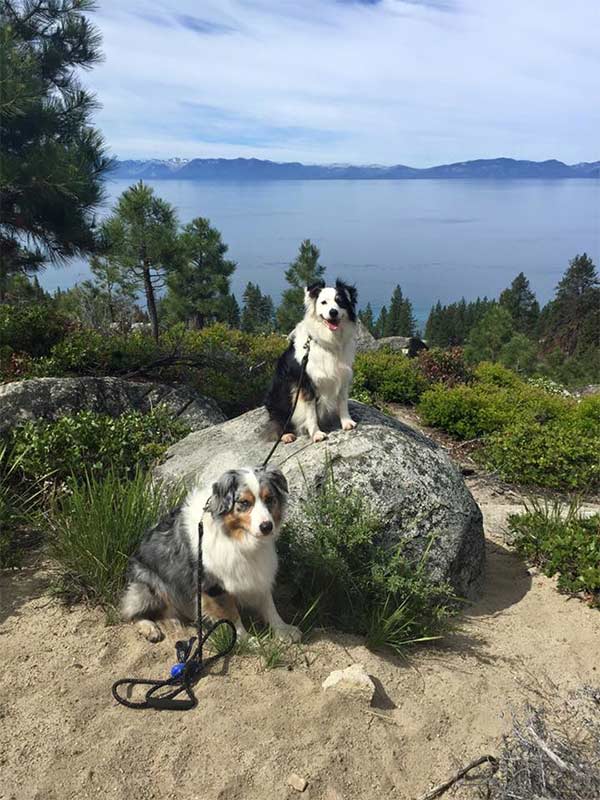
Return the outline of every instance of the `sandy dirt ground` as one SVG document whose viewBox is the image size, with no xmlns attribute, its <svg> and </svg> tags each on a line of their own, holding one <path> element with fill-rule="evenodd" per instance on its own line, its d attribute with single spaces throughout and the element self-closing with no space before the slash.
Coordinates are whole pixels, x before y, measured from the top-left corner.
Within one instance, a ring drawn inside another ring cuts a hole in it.
<svg viewBox="0 0 600 800">
<path fill-rule="evenodd" d="M 158 645 L 149 645 L 129 626 L 106 626 L 102 612 L 80 606 L 68 611 L 48 594 L 49 570 L 41 561 L 17 572 L 0 572 L 0 799 L 9 800 L 83 800 L 87 798 L 127 798 L 131 800 L 282 800 L 295 797 L 312 800 L 417 799 L 469 760 L 485 753 L 497 754 L 513 712 L 520 713 L 527 702 L 554 703 L 581 684 L 600 685 L 600 613 L 557 593 L 553 581 L 532 572 L 503 542 L 507 514 L 519 508 L 519 497 L 481 476 L 467 479 L 483 510 L 487 540 L 487 571 L 483 596 L 467 608 L 461 629 L 440 645 L 413 649 L 404 658 L 368 652 L 356 638 L 321 632 L 289 656 L 289 666 L 266 671 L 257 656 L 236 656 L 217 665 L 198 685 L 199 708 L 185 713 L 128 710 L 118 706 L 109 693 L 113 680 L 126 675 L 163 677 L 172 663 L 174 634 Z M 321 683 L 331 670 L 362 662 L 378 687 L 372 705 L 322 691 Z M 462 784 L 444 797 L 475 798 L 477 790 Z M 287 785 L 293 771 L 309 783 L 302 795 Z"/>
</svg>

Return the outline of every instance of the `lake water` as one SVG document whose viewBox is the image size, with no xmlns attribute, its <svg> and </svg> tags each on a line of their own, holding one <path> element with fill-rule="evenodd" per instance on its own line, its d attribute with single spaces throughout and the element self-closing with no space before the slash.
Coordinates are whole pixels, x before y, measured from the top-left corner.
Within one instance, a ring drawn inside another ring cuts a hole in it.
<svg viewBox="0 0 600 800">
<path fill-rule="evenodd" d="M 249 279 L 277 298 L 284 287 L 284 270 L 295 257 L 301 239 L 309 238 L 318 245 L 329 279 L 338 276 L 357 285 L 360 306 L 370 301 L 375 309 L 387 302 L 397 282 L 412 301 L 420 322 L 425 319 L 432 302 L 498 295 L 519 271 L 524 271 L 542 303 L 548 300 L 571 258 L 585 250 L 600 267 L 600 180 L 456 180 L 228 182 L 149 181 L 159 195 L 176 206 L 183 223 L 197 216 L 209 217 L 229 246 L 229 256 L 239 264 L 231 285 L 239 300 Z M 48 268 L 41 280 L 45 288 L 66 288 L 89 275 L 85 262 L 74 261 L 62 268 Z M 109 205 L 132 182 L 116 179 L 108 183 Z"/>
</svg>

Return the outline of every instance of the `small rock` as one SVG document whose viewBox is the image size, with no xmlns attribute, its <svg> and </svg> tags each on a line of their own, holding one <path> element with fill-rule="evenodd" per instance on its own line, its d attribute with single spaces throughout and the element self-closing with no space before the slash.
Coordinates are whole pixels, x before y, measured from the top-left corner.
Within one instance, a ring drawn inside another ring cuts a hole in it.
<svg viewBox="0 0 600 800">
<path fill-rule="evenodd" d="M 307 780 L 295 773 L 292 773 L 288 779 L 288 785 L 295 790 L 299 792 L 304 792 L 308 784 Z"/>
<path fill-rule="evenodd" d="M 340 692 L 361 697 L 369 702 L 372 700 L 375 690 L 375 686 L 372 680 L 361 663 L 356 663 L 343 670 L 332 671 L 322 684 L 324 690 L 334 689 Z"/>
</svg>

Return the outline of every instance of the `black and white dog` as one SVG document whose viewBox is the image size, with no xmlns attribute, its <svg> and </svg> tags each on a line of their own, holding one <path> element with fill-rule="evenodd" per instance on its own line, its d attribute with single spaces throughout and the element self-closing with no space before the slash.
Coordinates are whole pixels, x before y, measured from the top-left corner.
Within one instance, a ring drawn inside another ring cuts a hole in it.
<svg viewBox="0 0 600 800">
<path fill-rule="evenodd" d="M 198 541 L 198 522 L 203 522 L 202 550 L 204 571 L 202 589 L 202 612 L 213 619 L 228 619 L 233 622 L 240 640 L 249 636 L 240 617 L 238 605 L 248 606 L 256 610 L 280 637 L 292 641 L 300 641 L 300 629 L 283 622 L 275 607 L 272 591 L 278 564 L 275 545 L 285 510 L 288 491 L 286 479 L 277 468 L 234 469 L 225 473 L 210 487 L 193 490 L 183 504 L 146 533 L 129 563 L 129 582 L 120 607 L 125 620 L 137 620 L 139 631 L 150 641 L 159 641 L 164 635 L 155 620 L 193 621 L 196 616 Z"/>
<path fill-rule="evenodd" d="M 357 290 L 337 279 L 335 287 L 328 287 L 321 281 L 305 288 L 305 316 L 290 335 L 290 345 L 278 361 L 274 378 L 265 401 L 274 435 L 286 443 L 293 442 L 298 434 L 304 431 L 317 443 L 328 437 L 319 427 L 324 418 L 335 414 L 339 416 L 342 429 L 349 430 L 357 426 L 350 416 L 348 406 L 348 394 L 352 378 L 352 370 L 356 346 L 356 312 Z M 285 424 L 292 410 L 301 374 L 301 363 L 305 353 L 305 345 L 310 338 L 310 353 L 305 374 L 302 379 L 298 404 L 291 421 L 286 428 Z"/>
</svg>

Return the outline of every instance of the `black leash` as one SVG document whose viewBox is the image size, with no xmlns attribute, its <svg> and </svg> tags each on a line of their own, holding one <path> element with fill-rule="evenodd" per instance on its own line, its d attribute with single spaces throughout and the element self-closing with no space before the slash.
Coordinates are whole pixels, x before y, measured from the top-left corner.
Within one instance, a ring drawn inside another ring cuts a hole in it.
<svg viewBox="0 0 600 800">
<path fill-rule="evenodd" d="M 202 626 L 202 607 L 201 592 L 203 572 L 202 545 L 203 527 L 201 521 L 198 526 L 197 608 L 196 635 L 188 640 L 176 641 L 177 663 L 171 668 L 171 677 L 163 680 L 128 678 L 117 680 L 112 687 L 113 697 L 122 705 L 132 709 L 187 710 L 194 708 L 198 703 L 193 688 L 203 672 L 217 660 L 229 654 L 234 648 L 236 641 L 236 629 L 231 621 L 223 619 L 213 624 L 203 633 Z M 232 638 L 226 649 L 207 658 L 203 659 L 203 647 L 210 636 L 221 626 L 228 626 L 232 634 Z M 134 701 L 121 695 L 118 690 L 123 686 L 128 687 L 129 697 L 134 688 L 140 686 L 148 686 L 144 700 Z M 185 697 L 178 697 L 185 692 Z"/>
<path fill-rule="evenodd" d="M 310 343 L 313 338 L 309 335 L 304 345 L 305 353 L 302 360 L 301 365 L 300 377 L 298 381 L 298 385 L 293 405 L 290 413 L 283 427 L 282 432 L 275 442 L 269 453 L 261 466 L 265 468 L 280 443 L 285 432 L 294 415 L 298 403 L 303 380 L 310 352 Z"/>
<path fill-rule="evenodd" d="M 213 624 L 203 634 L 202 627 L 202 609 L 201 592 L 203 572 L 202 546 L 203 528 L 201 521 L 198 526 L 197 610 L 196 635 L 188 640 L 181 640 L 176 642 L 177 663 L 171 668 L 171 677 L 164 680 L 129 678 L 117 680 L 112 687 L 113 697 L 122 705 L 132 709 L 189 710 L 197 706 L 197 701 L 193 688 L 204 670 L 217 660 L 229 654 L 236 645 L 236 628 L 230 620 L 222 619 Z M 279 444 L 296 410 L 307 365 L 312 337 L 308 336 L 304 346 L 305 353 L 302 360 L 299 381 L 293 406 L 280 434 L 263 463 L 263 469 L 267 465 Z M 210 636 L 221 626 L 228 626 L 232 633 L 232 639 L 226 649 L 203 660 L 203 647 Z M 151 687 L 147 690 L 143 700 L 135 701 L 121 695 L 118 690 L 123 686 L 127 687 L 129 697 L 134 687 L 145 686 Z M 178 698 L 184 692 L 186 697 Z"/>
</svg>

